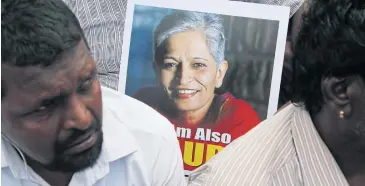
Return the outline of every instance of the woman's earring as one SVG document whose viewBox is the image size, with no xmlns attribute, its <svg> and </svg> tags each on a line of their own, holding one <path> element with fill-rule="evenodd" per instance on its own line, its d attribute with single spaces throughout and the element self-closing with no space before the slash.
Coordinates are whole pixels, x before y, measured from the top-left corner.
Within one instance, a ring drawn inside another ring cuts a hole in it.
<svg viewBox="0 0 365 186">
<path fill-rule="evenodd" d="M 342 120 L 344 117 L 344 113 L 345 115 L 344 111 L 340 111 L 339 114 L 339 116 Z"/>
</svg>

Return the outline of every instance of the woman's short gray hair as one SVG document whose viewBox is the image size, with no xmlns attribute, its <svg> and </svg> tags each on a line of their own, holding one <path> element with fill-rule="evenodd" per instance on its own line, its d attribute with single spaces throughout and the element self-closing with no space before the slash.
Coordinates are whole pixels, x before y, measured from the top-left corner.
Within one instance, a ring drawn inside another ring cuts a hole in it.
<svg viewBox="0 0 365 186">
<path fill-rule="evenodd" d="M 203 33 L 207 41 L 208 46 L 210 49 L 211 54 L 214 58 L 217 65 L 224 60 L 225 44 L 225 40 L 223 22 L 222 18 L 218 15 L 209 13 L 204 13 L 188 11 L 178 11 L 166 16 L 160 23 L 157 27 L 154 34 L 154 40 L 155 60 L 157 55 L 162 53 L 157 52 L 163 43 L 164 44 L 169 37 L 177 33 L 181 33 L 181 32 L 198 30 Z"/>
</svg>

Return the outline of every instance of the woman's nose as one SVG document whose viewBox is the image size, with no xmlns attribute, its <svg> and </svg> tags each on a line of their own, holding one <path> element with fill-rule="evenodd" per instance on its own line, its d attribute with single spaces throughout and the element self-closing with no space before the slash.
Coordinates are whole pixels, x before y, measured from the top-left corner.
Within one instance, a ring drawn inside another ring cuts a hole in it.
<svg viewBox="0 0 365 186">
<path fill-rule="evenodd" d="M 178 73 L 177 77 L 179 84 L 183 85 L 187 84 L 192 81 L 193 74 L 193 70 L 187 65 L 183 65 L 185 64 L 181 65 L 180 65 L 178 69 Z"/>
</svg>

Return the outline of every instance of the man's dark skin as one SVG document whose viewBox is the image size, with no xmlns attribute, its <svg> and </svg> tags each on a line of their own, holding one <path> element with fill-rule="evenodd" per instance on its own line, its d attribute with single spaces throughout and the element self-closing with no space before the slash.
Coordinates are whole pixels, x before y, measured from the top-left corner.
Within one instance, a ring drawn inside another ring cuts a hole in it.
<svg viewBox="0 0 365 186">
<path fill-rule="evenodd" d="M 324 96 L 325 103 L 319 113 L 312 115 L 315 125 L 321 136 L 332 153 L 345 176 L 351 186 L 365 186 L 365 86 L 364 79 L 361 77 L 356 75 L 343 78 L 330 77 L 322 79 L 322 85 L 321 89 Z M 340 117 L 340 112 L 343 111 L 343 118 Z"/>
<path fill-rule="evenodd" d="M 102 107 L 101 88 L 96 76 L 96 68 L 95 63 L 88 50 L 84 42 L 80 41 L 78 45 L 74 48 L 64 52 L 58 60 L 48 67 L 29 66 L 21 67 L 17 67 L 2 63 L 1 67 L 2 75 L 1 79 L 3 84 L 6 88 L 6 94 L 2 100 L 1 109 L 2 118 L 1 122 L 2 135 L 8 139 L 12 145 L 16 146 L 26 155 L 26 159 L 29 166 L 48 183 L 53 186 L 67 186 L 72 178 L 73 172 L 68 172 L 55 170 L 51 170 L 48 166 L 52 164 L 56 157 L 60 156 L 64 153 L 70 157 L 72 157 L 81 170 L 91 165 L 96 162 L 84 162 L 80 165 L 77 164 L 86 157 L 93 156 L 94 160 L 99 156 L 101 147 L 102 137 L 101 127 L 102 115 Z M 91 130 L 91 128 L 95 129 L 94 135 L 98 138 L 89 149 L 77 154 L 75 153 L 64 151 L 59 154 L 56 153 L 55 144 L 62 144 L 67 142 L 78 132 L 82 135 L 83 131 Z"/>
</svg>

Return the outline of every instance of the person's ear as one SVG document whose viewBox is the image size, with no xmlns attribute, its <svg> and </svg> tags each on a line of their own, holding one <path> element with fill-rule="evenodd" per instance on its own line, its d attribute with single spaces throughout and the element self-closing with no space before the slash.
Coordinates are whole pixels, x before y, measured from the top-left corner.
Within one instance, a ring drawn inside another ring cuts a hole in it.
<svg viewBox="0 0 365 186">
<path fill-rule="evenodd" d="M 338 113 L 342 112 L 342 115 L 350 115 L 351 111 L 351 101 L 350 101 L 348 88 L 349 86 L 347 78 L 330 77 L 322 78 L 321 87 L 324 99 L 325 102 L 329 105 L 330 105 L 333 110 Z"/>
<path fill-rule="evenodd" d="M 220 62 L 217 69 L 216 80 L 216 88 L 219 88 L 223 83 L 224 78 L 226 73 L 228 69 L 228 62 L 225 60 L 224 60 Z"/>
</svg>

